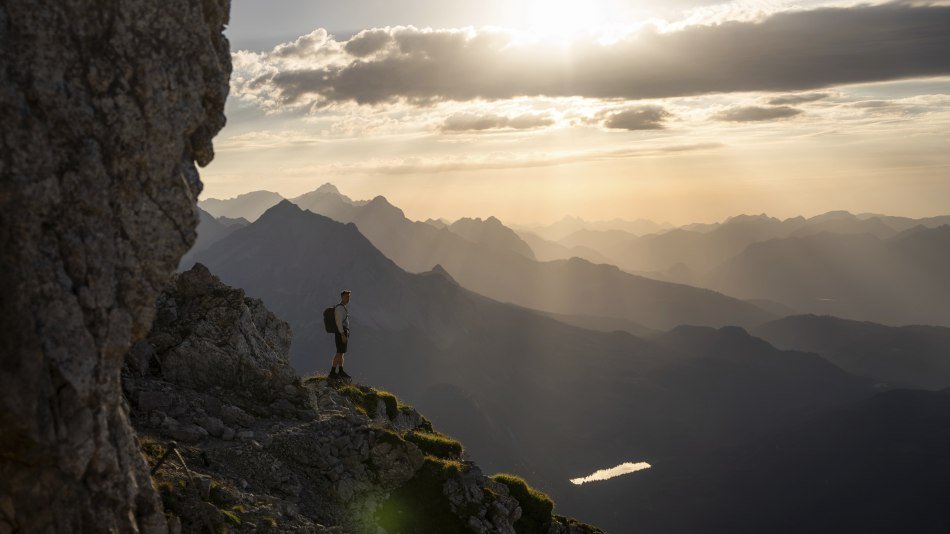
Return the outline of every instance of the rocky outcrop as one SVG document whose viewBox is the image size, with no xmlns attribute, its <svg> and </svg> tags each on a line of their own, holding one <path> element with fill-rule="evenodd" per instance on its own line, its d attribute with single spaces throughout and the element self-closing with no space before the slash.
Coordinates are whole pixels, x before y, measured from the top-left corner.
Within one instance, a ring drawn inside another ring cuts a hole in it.
<svg viewBox="0 0 950 534">
<path fill-rule="evenodd" d="M 157 302 L 157 312 L 151 334 L 135 345 L 126 359 L 130 372 L 145 375 L 149 365 L 158 366 L 160 374 L 169 381 L 197 390 L 221 387 L 239 389 L 259 402 L 277 400 L 271 397 L 296 380 L 288 358 L 291 340 L 290 326 L 267 310 L 259 300 L 245 297 L 243 290 L 230 288 L 222 283 L 201 264 L 197 264 L 189 271 L 173 278 L 170 289 L 162 293 Z"/>
<path fill-rule="evenodd" d="M 435 431 L 427 419 L 389 393 L 356 384 L 328 384 L 324 377 L 298 378 L 288 363 L 290 336 L 289 327 L 240 290 L 227 287 L 200 265 L 175 277 L 158 300 L 158 316 L 149 335 L 127 355 L 122 384 L 131 409 L 131 421 L 141 437 L 143 452 L 150 462 L 173 530 L 192 532 L 208 530 L 299 532 L 439 532 L 514 533 L 522 527 L 522 505 L 503 483 L 484 475 L 474 463 L 466 460 L 460 443 Z M 531 516 L 533 531 L 592 533 L 551 515 L 550 507 Z"/>
<path fill-rule="evenodd" d="M 93 1 L 11 0 L 0 4 L 0 245 L 0 463 L 0 532 L 160 532 L 167 529 L 160 502 L 151 484 L 121 401 L 120 368 L 131 343 L 147 334 L 154 315 L 154 300 L 194 238 L 195 200 L 202 187 L 194 164 L 205 165 L 213 158 L 212 137 L 224 124 L 223 110 L 230 69 L 228 43 L 221 33 L 230 9 L 228 0 L 191 0 L 100 2 Z"/>
</svg>

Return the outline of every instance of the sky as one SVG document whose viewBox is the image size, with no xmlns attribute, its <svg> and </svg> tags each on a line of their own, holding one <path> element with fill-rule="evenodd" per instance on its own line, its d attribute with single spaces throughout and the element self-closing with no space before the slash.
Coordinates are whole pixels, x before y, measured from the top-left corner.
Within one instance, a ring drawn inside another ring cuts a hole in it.
<svg viewBox="0 0 950 534">
<path fill-rule="evenodd" d="M 273 190 L 290 199 L 329 181 L 355 200 L 383 195 L 414 219 L 495 216 L 510 224 L 547 223 L 569 214 L 593 220 L 646 218 L 678 224 L 715 221 L 741 213 L 767 213 L 776 217 L 807 216 L 838 209 L 918 217 L 950 213 L 950 2 L 741 1 L 485 0 L 478 2 L 454 0 L 234 0 L 228 30 L 234 68 L 226 111 L 228 124 L 215 140 L 216 159 L 201 173 L 206 186 L 201 198 L 227 198 L 254 190 Z"/>
</svg>

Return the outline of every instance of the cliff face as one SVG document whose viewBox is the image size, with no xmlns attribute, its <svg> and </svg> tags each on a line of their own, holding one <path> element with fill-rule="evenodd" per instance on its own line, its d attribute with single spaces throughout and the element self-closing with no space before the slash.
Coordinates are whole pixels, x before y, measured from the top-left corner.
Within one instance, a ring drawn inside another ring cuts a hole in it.
<svg viewBox="0 0 950 534">
<path fill-rule="evenodd" d="M 353 384 L 328 384 L 322 377 L 298 378 L 289 365 L 290 330 L 286 324 L 241 290 L 227 287 L 200 265 L 176 276 L 158 301 L 158 316 L 151 332 L 128 354 L 122 383 L 131 407 L 131 422 L 140 435 L 144 454 L 155 468 L 154 472 L 173 531 L 212 531 L 227 526 L 233 531 L 334 532 L 434 532 L 513 533 L 517 532 L 594 533 L 598 530 L 551 515 L 553 503 L 512 477 L 487 478 L 474 463 L 464 460 L 461 444 L 436 432 L 424 417 L 388 393 Z M 176 450 L 162 461 L 174 441 Z"/>
<path fill-rule="evenodd" d="M 205 165 L 213 158 L 211 138 L 223 125 L 230 64 L 227 41 L 221 33 L 230 9 L 228 0 L 98 1 L 9 0 L 0 4 L 0 245 L 0 447 L 0 532 L 165 531 L 161 504 L 151 485 L 121 401 L 120 368 L 131 343 L 147 334 L 154 314 L 155 297 L 194 238 L 195 200 L 202 187 L 194 164 Z"/>
</svg>

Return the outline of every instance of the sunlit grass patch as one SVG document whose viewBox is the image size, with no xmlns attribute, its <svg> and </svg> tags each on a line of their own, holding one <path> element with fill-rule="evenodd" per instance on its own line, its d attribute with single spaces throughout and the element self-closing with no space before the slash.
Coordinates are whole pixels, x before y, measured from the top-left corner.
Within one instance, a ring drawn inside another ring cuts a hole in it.
<svg viewBox="0 0 950 534">
<path fill-rule="evenodd" d="M 236 526 L 240 526 L 242 524 L 242 520 L 233 512 L 228 510 L 219 510 L 224 517 L 232 524 Z"/>
<path fill-rule="evenodd" d="M 539 534 L 546 533 L 551 522 L 554 502 L 548 495 L 532 487 L 522 478 L 511 474 L 502 473 L 491 476 L 495 481 L 505 484 L 508 488 L 510 493 L 519 503 L 522 509 L 522 517 L 514 524 L 517 534 Z"/>
<path fill-rule="evenodd" d="M 151 468 L 165 453 L 166 449 L 164 444 L 151 436 L 143 435 L 138 436 L 138 437 L 142 453 Z"/>
<path fill-rule="evenodd" d="M 378 413 L 379 400 L 385 407 L 386 416 L 390 419 L 396 418 L 400 411 L 404 406 L 398 400 L 396 396 L 389 392 L 365 386 L 340 382 L 332 385 L 336 391 L 347 398 L 366 414 L 371 417 L 376 417 Z"/>
<path fill-rule="evenodd" d="M 425 453 L 443 459 L 456 459 L 460 458 L 463 451 L 461 443 L 446 435 L 436 432 L 411 432 L 406 435 L 406 440 L 415 444 Z"/>
</svg>

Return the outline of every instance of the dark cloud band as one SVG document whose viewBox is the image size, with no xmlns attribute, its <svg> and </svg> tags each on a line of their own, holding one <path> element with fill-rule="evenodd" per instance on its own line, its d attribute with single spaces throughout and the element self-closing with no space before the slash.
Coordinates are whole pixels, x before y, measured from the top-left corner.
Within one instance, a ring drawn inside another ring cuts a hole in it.
<svg viewBox="0 0 950 534">
<path fill-rule="evenodd" d="M 787 106 L 769 107 L 749 106 L 729 109 L 714 116 L 717 120 L 733 122 L 754 122 L 776 120 L 789 118 L 801 114 L 801 110 Z"/>
<path fill-rule="evenodd" d="M 517 130 L 533 129 L 552 125 L 554 121 L 549 115 L 541 114 L 527 114 L 511 117 L 493 114 L 480 114 L 458 113 L 447 118 L 439 129 L 449 132 L 460 132 L 508 129 Z"/>
<path fill-rule="evenodd" d="M 950 66 L 950 6 L 917 6 L 902 2 L 882 5 L 779 13 L 759 22 L 730 22 L 667 33 L 645 31 L 615 43 L 577 42 L 565 51 L 552 49 L 547 44 L 515 42 L 507 33 L 487 31 L 424 30 L 401 28 L 367 30 L 342 43 L 331 43 L 342 57 L 336 62 L 323 61 L 326 53 L 314 47 L 300 47 L 295 58 L 299 66 L 312 56 L 319 68 L 282 69 L 257 78 L 251 85 L 274 92 L 281 102 L 323 105 L 339 102 L 374 104 L 398 101 L 425 104 L 442 101 L 496 100 L 527 96 L 610 98 L 628 100 L 743 91 L 801 91 L 841 84 L 949 74 Z M 291 50 L 281 50 L 284 58 Z"/>
<path fill-rule="evenodd" d="M 604 122 L 604 126 L 611 129 L 638 130 L 650 130 L 665 129 L 663 121 L 671 115 L 668 112 L 657 106 L 643 106 L 643 107 L 624 110 L 616 113 L 610 114 Z"/>
</svg>

